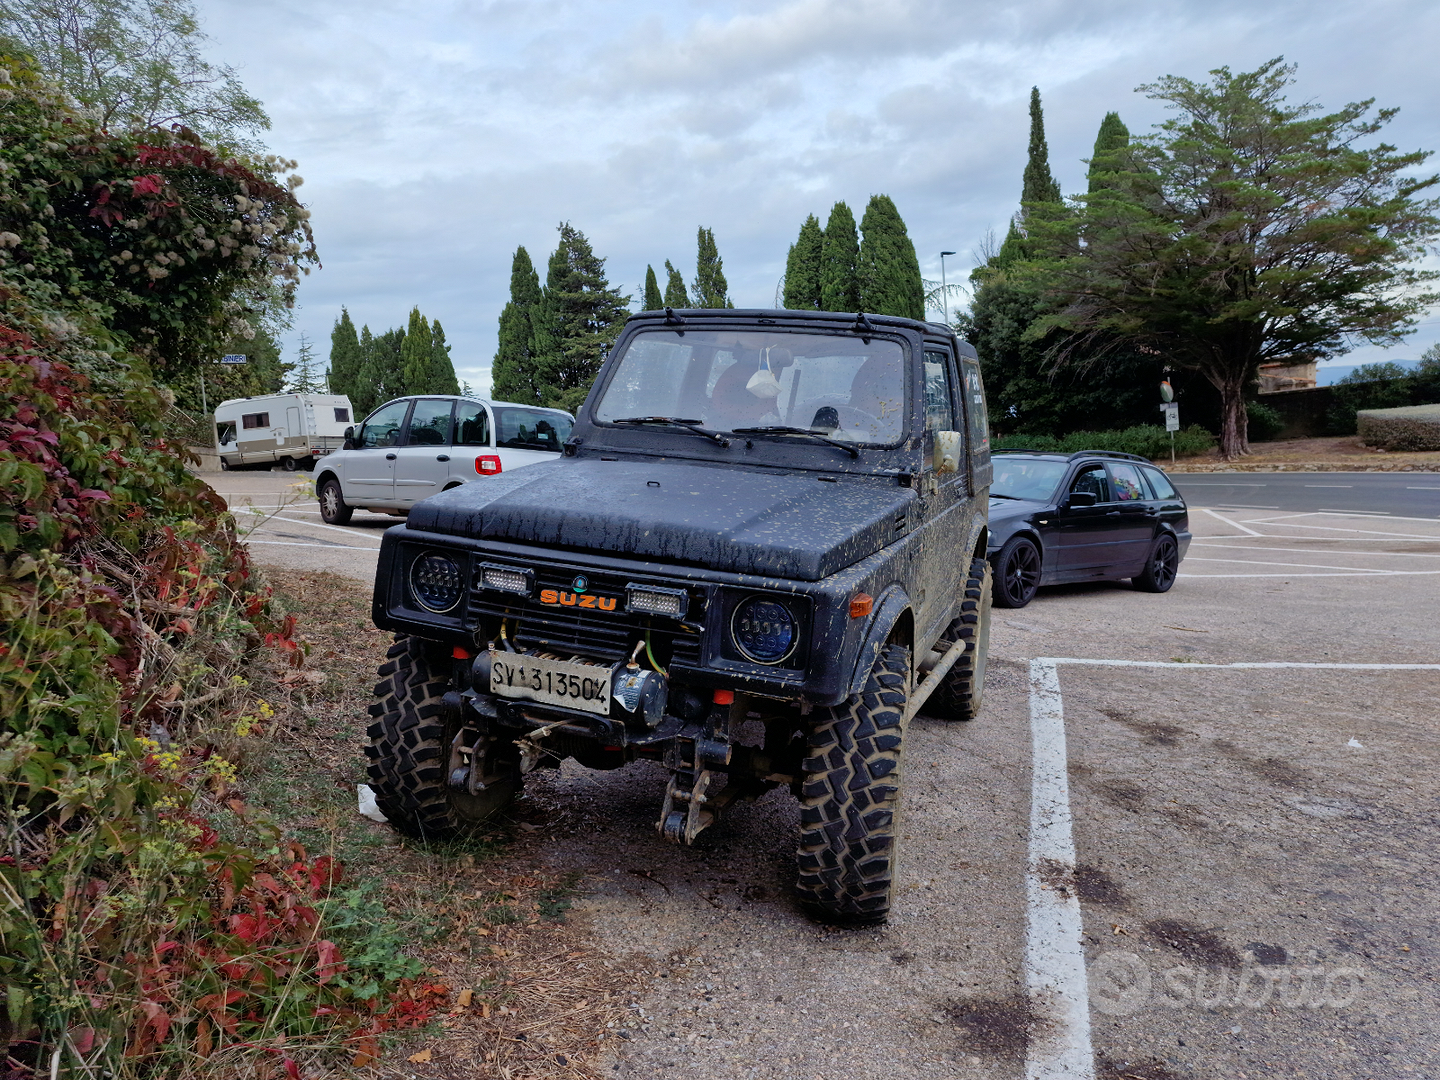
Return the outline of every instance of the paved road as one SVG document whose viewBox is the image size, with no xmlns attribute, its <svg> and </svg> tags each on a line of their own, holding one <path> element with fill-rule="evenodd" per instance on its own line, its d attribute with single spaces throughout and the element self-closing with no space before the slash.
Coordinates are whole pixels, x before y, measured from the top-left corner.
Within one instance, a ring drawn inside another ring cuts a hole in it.
<svg viewBox="0 0 1440 1080">
<path fill-rule="evenodd" d="M 1173 474 L 1171 478 L 1190 505 L 1307 512 L 1338 511 L 1440 519 L 1440 473 L 1286 473 L 1198 474 Z"/>
</svg>

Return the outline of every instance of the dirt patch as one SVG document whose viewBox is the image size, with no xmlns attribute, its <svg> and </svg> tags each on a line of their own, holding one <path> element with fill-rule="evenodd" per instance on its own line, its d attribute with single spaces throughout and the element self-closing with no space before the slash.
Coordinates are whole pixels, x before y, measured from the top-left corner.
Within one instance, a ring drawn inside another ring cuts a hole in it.
<svg viewBox="0 0 1440 1080">
<path fill-rule="evenodd" d="M 1182 472 L 1205 472 L 1219 469 L 1241 471 L 1289 466 L 1293 470 L 1402 470 L 1408 467 L 1422 471 L 1440 469 L 1440 452 L 1387 452 L 1364 446 L 1357 435 L 1251 443 L 1251 454 L 1232 462 L 1224 462 L 1217 449 L 1181 460 L 1169 471 Z"/>
<path fill-rule="evenodd" d="M 1184 1074 L 1175 1072 L 1158 1059 L 1124 1060 L 1114 1058 L 1102 1051 L 1096 1055 L 1096 1070 L 1097 1080 L 1183 1080 Z"/>
<path fill-rule="evenodd" d="M 1031 1002 L 1022 994 L 1004 998 L 971 998 L 949 1003 L 944 1009 L 960 1031 L 963 1048 L 973 1053 L 1010 1058 L 1019 1058 L 1024 1054 L 1038 1021 Z"/>
<path fill-rule="evenodd" d="M 1178 746 L 1181 737 L 1192 734 L 1185 729 L 1174 725 L 1157 722 L 1140 720 L 1120 710 L 1106 709 L 1101 711 L 1109 718 L 1130 728 L 1141 735 L 1143 743 L 1147 745 L 1170 746 Z"/>
<path fill-rule="evenodd" d="M 1241 968 L 1241 956 L 1234 948 L 1220 939 L 1213 928 L 1199 928 L 1177 920 L 1152 920 L 1145 924 L 1145 930 L 1152 938 L 1174 949 L 1187 959 L 1211 967 Z"/>
<path fill-rule="evenodd" d="M 1076 867 L 1073 877 L 1075 892 L 1081 901 L 1122 908 L 1128 906 L 1129 901 L 1119 886 L 1107 872 L 1095 867 L 1083 864 Z"/>
<path fill-rule="evenodd" d="M 555 1077 L 596 1079 L 599 1056 L 629 1034 L 638 997 L 648 983 L 635 964 L 596 953 L 585 921 L 568 912 L 572 899 L 587 887 L 579 874 L 538 873 L 522 839 L 536 826 L 517 812 L 463 842 L 426 847 L 358 815 L 355 786 L 366 779 L 362 752 L 375 673 L 392 638 L 371 625 L 367 587 L 327 572 L 266 571 L 284 608 L 297 615 L 296 637 L 303 645 L 304 663 L 296 669 L 276 664 L 255 673 L 250 691 L 274 710 L 242 769 L 247 802 L 263 809 L 313 853 L 331 853 L 345 865 L 347 882 L 377 897 L 428 971 L 424 983 L 444 1000 L 435 1025 L 362 1065 L 362 1076 L 422 1078 L 466 1075 L 527 1080 Z"/>
<path fill-rule="evenodd" d="M 1283 759 L 1276 757 L 1256 757 L 1243 750 L 1229 739 L 1218 739 L 1211 742 L 1215 749 L 1243 766 L 1265 781 L 1280 787 L 1295 788 L 1309 784 L 1312 780 L 1307 773 Z"/>
<path fill-rule="evenodd" d="M 1278 966 L 1286 964 L 1289 958 L 1287 950 L 1282 946 L 1257 942 L 1251 942 L 1246 945 L 1246 950 L 1255 957 L 1256 962 L 1263 966 Z"/>
<path fill-rule="evenodd" d="M 1096 787 L 1098 794 L 1108 802 L 1120 809 L 1139 813 L 1145 806 L 1148 794 L 1144 788 L 1136 784 L 1122 780 L 1100 782 Z"/>
</svg>

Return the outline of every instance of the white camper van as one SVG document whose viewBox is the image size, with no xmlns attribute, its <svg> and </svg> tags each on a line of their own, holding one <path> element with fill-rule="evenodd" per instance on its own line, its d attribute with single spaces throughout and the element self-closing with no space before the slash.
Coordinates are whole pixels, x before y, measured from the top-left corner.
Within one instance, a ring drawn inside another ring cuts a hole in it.
<svg viewBox="0 0 1440 1080">
<path fill-rule="evenodd" d="M 216 445 L 222 470 L 243 467 L 268 467 L 278 461 L 288 472 L 299 468 L 313 470 L 316 461 L 343 446 L 345 429 L 354 423 L 351 402 L 345 395 L 277 394 L 266 396 L 226 400 L 218 406 L 214 415 Z"/>
</svg>

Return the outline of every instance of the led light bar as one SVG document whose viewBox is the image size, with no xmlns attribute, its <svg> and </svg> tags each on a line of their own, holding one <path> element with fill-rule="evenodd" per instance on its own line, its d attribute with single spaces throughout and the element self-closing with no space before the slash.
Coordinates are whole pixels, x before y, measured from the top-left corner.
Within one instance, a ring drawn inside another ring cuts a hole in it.
<svg viewBox="0 0 1440 1080">
<path fill-rule="evenodd" d="M 688 612 L 689 596 L 684 589 L 672 589 L 631 583 L 627 585 L 626 596 L 626 607 L 629 612 L 662 615 L 677 619 L 683 619 Z"/>
<path fill-rule="evenodd" d="M 487 589 L 524 596 L 530 595 L 533 587 L 534 571 L 527 569 L 521 569 L 497 564 L 483 563 L 479 567 L 482 586 Z"/>
</svg>

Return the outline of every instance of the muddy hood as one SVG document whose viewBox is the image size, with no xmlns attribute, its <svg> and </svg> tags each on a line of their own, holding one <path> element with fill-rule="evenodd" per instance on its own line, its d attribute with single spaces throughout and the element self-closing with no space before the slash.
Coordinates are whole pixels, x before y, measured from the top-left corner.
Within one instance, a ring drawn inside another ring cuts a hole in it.
<svg viewBox="0 0 1440 1080">
<path fill-rule="evenodd" d="M 904 534 L 904 516 L 915 494 L 910 488 L 860 480 L 820 481 L 815 474 L 787 474 L 664 463 L 611 461 L 583 458 L 554 461 L 479 480 L 423 500 L 409 512 L 408 527 L 429 532 L 650 559 L 727 571 L 811 581 L 822 579 L 881 549 Z"/>
</svg>

